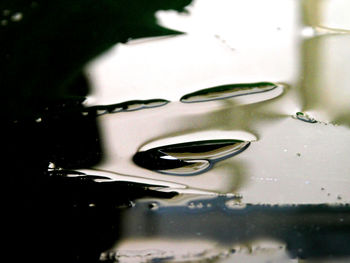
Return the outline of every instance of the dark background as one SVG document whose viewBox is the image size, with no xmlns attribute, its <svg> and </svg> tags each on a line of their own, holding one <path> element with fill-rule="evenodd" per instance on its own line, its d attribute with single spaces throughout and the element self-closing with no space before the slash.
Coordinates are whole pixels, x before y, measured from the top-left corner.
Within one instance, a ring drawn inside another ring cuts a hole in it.
<svg viewBox="0 0 350 263">
<path fill-rule="evenodd" d="M 66 169 L 87 168 L 99 162 L 103 154 L 101 149 L 99 132 L 94 113 L 85 116 L 81 114 L 84 107 L 82 103 L 89 92 L 90 87 L 83 70 L 85 64 L 115 44 L 136 38 L 167 35 L 180 33 L 157 26 L 154 14 L 157 10 L 173 9 L 181 11 L 191 0 L 174 0 L 170 1 L 154 0 L 73 0 L 47 1 L 1 0 L 0 5 L 0 77 L 1 99 L 0 107 L 3 153 L 1 158 L 3 168 L 1 174 L 3 190 L 2 222 L 3 252 L 11 257 L 8 262 L 97 262 L 101 252 L 107 249 L 117 241 L 119 230 L 119 212 L 130 205 L 131 200 L 146 195 L 158 195 L 139 185 L 122 183 L 100 184 L 85 178 L 67 178 L 50 174 L 47 168 L 50 162 Z M 15 22 L 17 13 L 21 13 L 22 18 Z"/>
</svg>

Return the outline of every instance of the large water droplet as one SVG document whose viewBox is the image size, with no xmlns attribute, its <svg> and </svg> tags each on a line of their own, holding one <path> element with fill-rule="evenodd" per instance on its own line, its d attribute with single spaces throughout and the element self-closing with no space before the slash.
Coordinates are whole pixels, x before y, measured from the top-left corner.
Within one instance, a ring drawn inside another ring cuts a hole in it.
<svg viewBox="0 0 350 263">
<path fill-rule="evenodd" d="M 235 84 L 219 86 L 200 90 L 195 92 L 184 95 L 180 100 L 182 102 L 187 103 L 202 102 L 216 100 L 225 99 L 238 96 L 253 94 L 265 92 L 270 91 L 278 87 L 278 85 L 273 83 L 267 82 L 259 82 L 257 83 L 251 83 Z"/>
<path fill-rule="evenodd" d="M 139 152 L 134 155 L 133 160 L 136 164 L 144 168 L 166 174 L 183 176 L 200 174 L 210 169 L 216 162 L 233 156 L 245 150 L 250 144 L 250 142 L 238 140 L 227 139 L 225 140 L 215 140 L 197 141 L 177 144 L 162 146 Z"/>
</svg>

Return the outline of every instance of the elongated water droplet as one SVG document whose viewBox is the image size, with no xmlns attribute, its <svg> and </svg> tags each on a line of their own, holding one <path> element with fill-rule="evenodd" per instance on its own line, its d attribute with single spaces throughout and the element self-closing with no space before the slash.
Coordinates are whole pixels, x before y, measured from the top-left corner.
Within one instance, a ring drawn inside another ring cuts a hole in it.
<svg viewBox="0 0 350 263">
<path fill-rule="evenodd" d="M 245 150 L 250 144 L 250 142 L 238 140 L 233 140 L 227 139 L 225 140 L 211 140 L 190 142 L 163 146 L 139 152 L 134 155 L 133 160 L 136 164 L 144 168 L 166 174 L 186 176 L 184 175 L 195 175 L 209 170 L 216 162 L 233 156 Z"/>
<path fill-rule="evenodd" d="M 110 113 L 125 112 L 135 111 L 138 110 L 152 108 L 163 106 L 169 103 L 169 101 L 168 100 L 158 99 L 153 99 L 149 100 L 137 100 L 129 101 L 121 103 L 108 105 L 101 105 L 89 107 L 90 110 L 95 110 L 98 116 Z"/>
<path fill-rule="evenodd" d="M 233 97 L 252 94 L 265 92 L 270 91 L 278 87 L 278 85 L 273 83 L 267 82 L 259 82 L 257 83 L 251 83 L 235 84 L 219 86 L 200 90 L 195 92 L 184 95 L 180 100 L 182 102 L 187 103 L 202 102 L 216 100 L 225 99 Z"/>
<path fill-rule="evenodd" d="M 292 117 L 294 118 L 305 122 L 312 123 L 317 123 L 317 120 L 316 120 L 305 113 L 301 112 L 297 112 L 295 116 Z"/>
</svg>

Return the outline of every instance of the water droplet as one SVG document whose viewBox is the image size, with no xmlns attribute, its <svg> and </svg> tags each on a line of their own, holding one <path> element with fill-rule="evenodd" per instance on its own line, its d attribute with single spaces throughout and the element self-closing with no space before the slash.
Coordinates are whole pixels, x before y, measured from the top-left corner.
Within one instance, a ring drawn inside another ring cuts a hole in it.
<svg viewBox="0 0 350 263">
<path fill-rule="evenodd" d="M 43 122 L 42 121 L 42 117 L 41 119 L 40 117 L 35 120 L 37 123 Z"/>
<path fill-rule="evenodd" d="M 159 208 L 159 204 L 155 202 L 153 202 L 148 205 L 150 210 L 158 210 Z"/>
<path fill-rule="evenodd" d="M 198 210 L 199 209 L 202 209 L 204 206 L 200 201 L 197 205 Z"/>
<path fill-rule="evenodd" d="M 96 112 L 97 115 L 100 116 L 105 114 L 108 113 L 107 110 L 103 109 L 97 109 Z"/>
<path fill-rule="evenodd" d="M 305 113 L 301 112 L 297 112 L 295 116 L 292 117 L 294 118 L 305 122 L 312 123 L 317 123 L 317 120 L 316 120 Z"/>
<path fill-rule="evenodd" d="M 231 199 L 225 202 L 225 206 L 230 209 L 242 209 L 246 208 L 246 205 L 241 203 L 240 200 L 235 199 Z"/>
<path fill-rule="evenodd" d="M 48 166 L 48 169 L 55 169 L 56 167 L 56 165 L 54 163 L 50 162 Z"/>
<path fill-rule="evenodd" d="M 168 100 L 158 99 L 153 99 L 149 100 L 134 100 L 116 104 L 105 105 L 101 105 L 89 107 L 90 110 L 96 110 L 96 113 L 98 116 L 110 113 L 125 112 L 135 111 L 143 109 L 147 109 L 151 108 L 160 107 L 165 105 L 169 103 L 169 101 Z"/>
<path fill-rule="evenodd" d="M 260 82 L 258 83 L 252 83 L 236 84 L 226 85 L 205 89 L 200 90 L 189 94 L 184 95 L 180 100 L 182 102 L 187 103 L 202 102 L 216 100 L 225 99 L 234 97 L 239 96 L 260 93 L 270 91 L 278 87 L 276 84 L 267 82 Z"/>
<path fill-rule="evenodd" d="M 338 200 L 342 200 L 342 198 L 339 194 L 337 197 Z"/>
<path fill-rule="evenodd" d="M 196 207 L 194 203 L 192 202 L 191 201 L 188 205 L 188 208 L 191 209 L 195 209 Z"/>
<path fill-rule="evenodd" d="M 231 140 L 228 139 L 224 140 L 215 140 L 199 141 L 168 145 L 150 149 L 146 151 L 140 151 L 134 155 L 133 160 L 136 164 L 144 168 L 166 174 L 177 175 L 195 175 L 209 170 L 216 162 L 233 156 L 245 150 L 250 144 L 250 142 L 238 140 Z"/>
<path fill-rule="evenodd" d="M 97 206 L 93 203 L 91 203 L 90 202 L 89 207 L 93 208 L 91 207 L 95 207 Z"/>
<path fill-rule="evenodd" d="M 299 153 L 295 154 L 299 157 L 301 156 L 301 153 Z"/>
<path fill-rule="evenodd" d="M 23 14 L 19 12 L 16 13 L 11 16 L 11 20 L 14 22 L 18 22 L 22 20 L 23 16 Z"/>
</svg>

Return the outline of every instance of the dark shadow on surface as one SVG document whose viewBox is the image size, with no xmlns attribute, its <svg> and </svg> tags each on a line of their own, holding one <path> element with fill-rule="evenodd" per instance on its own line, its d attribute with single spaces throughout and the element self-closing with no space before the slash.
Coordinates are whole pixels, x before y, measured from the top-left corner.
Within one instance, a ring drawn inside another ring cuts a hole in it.
<svg viewBox="0 0 350 263">
<path fill-rule="evenodd" d="M 3 229 L 4 250 L 10 257 L 10 262 L 97 262 L 101 252 L 113 245 L 119 237 L 119 214 L 122 209 L 129 207 L 133 199 L 159 194 L 140 185 L 120 183 L 102 184 L 87 180 L 49 176 L 47 172 L 49 163 L 68 169 L 87 168 L 99 162 L 103 153 L 95 114 L 83 115 L 84 107 L 82 103 L 90 90 L 89 84 L 83 73 L 84 65 L 92 59 L 115 44 L 135 38 L 178 34 L 180 33 L 157 26 L 154 14 L 157 10 L 174 9 L 180 11 L 192 1 L 188 0 L 162 1 L 159 0 L 145 1 L 110 0 L 46 1 L 2 0 L 0 4 L 0 85 L 2 93 L 0 107 L 3 135 L 2 184 L 6 189 L 3 194 L 2 214 L 4 218 Z M 172 193 L 163 197 L 171 197 Z"/>
</svg>

